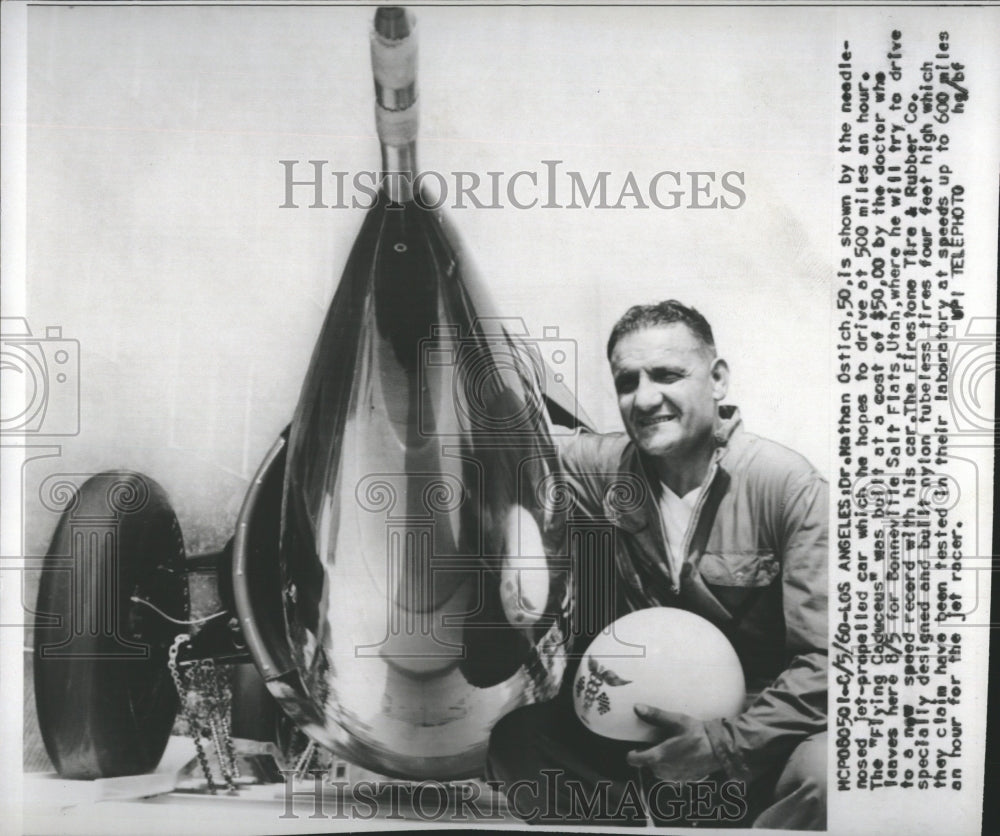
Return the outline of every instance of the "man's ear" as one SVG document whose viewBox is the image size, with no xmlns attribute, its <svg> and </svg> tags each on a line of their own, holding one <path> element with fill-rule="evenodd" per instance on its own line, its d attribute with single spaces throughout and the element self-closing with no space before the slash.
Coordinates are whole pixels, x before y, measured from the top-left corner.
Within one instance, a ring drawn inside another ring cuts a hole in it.
<svg viewBox="0 0 1000 836">
<path fill-rule="evenodd" d="M 727 362 L 722 357 L 717 357 L 713 362 L 711 370 L 711 375 L 713 383 L 713 397 L 716 401 L 720 401 L 724 399 L 728 391 L 729 379 L 729 370 Z"/>
</svg>

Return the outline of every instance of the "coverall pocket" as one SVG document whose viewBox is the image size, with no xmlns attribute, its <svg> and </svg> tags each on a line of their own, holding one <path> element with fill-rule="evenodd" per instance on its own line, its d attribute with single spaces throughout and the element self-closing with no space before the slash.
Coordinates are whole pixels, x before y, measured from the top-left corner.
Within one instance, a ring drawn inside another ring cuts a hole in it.
<svg viewBox="0 0 1000 836">
<path fill-rule="evenodd" d="M 780 575 L 780 565 L 773 553 L 766 552 L 735 554 L 710 553 L 706 552 L 702 556 L 698 569 L 707 589 L 731 616 L 742 621 L 749 611 Z"/>
<path fill-rule="evenodd" d="M 706 583 L 710 586 L 737 588 L 757 588 L 769 586 L 780 573 L 780 565 L 773 552 L 762 551 L 754 553 L 729 554 L 706 552 L 702 555 L 698 568 L 699 572 Z"/>
</svg>

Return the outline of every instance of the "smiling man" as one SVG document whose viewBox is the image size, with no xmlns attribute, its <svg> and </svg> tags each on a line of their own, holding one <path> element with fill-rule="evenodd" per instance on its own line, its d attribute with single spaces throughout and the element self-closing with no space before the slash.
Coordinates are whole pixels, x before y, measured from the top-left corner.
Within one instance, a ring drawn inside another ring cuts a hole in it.
<svg viewBox="0 0 1000 836">
<path fill-rule="evenodd" d="M 662 706 L 636 706 L 639 717 L 662 728 L 663 741 L 651 747 L 625 749 L 590 732 L 575 718 L 566 684 L 557 700 L 517 710 L 500 720 L 491 738 L 487 774 L 508 786 L 525 781 L 536 787 L 535 801 L 526 805 L 527 793 L 511 799 L 515 813 L 533 822 L 647 823 L 812 829 L 825 828 L 827 660 L 827 482 L 796 452 L 743 430 L 737 408 L 720 405 L 728 390 L 729 368 L 717 353 L 711 327 L 697 310 L 673 300 L 629 309 L 612 329 L 607 352 L 626 434 L 581 434 L 562 444 L 560 456 L 579 518 L 606 524 L 613 535 L 614 583 L 577 589 L 577 606 L 597 605 L 600 622 L 653 606 L 681 607 L 705 617 L 723 631 L 737 651 L 750 695 L 739 716 L 702 721 Z M 580 652 L 590 635 L 577 635 Z"/>
</svg>

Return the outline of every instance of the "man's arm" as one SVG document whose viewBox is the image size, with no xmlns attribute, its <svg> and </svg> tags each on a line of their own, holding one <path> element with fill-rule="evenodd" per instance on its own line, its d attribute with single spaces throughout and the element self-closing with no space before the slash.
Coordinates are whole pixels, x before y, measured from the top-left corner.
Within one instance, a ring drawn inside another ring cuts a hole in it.
<svg viewBox="0 0 1000 836">
<path fill-rule="evenodd" d="M 572 493 L 574 511 L 591 519 L 600 519 L 604 513 L 602 502 L 604 488 L 611 470 L 615 469 L 622 445 L 622 436 L 618 434 L 600 434 L 583 431 L 578 431 L 572 435 L 562 434 L 553 436 L 561 467 L 561 484 Z"/>
<path fill-rule="evenodd" d="M 788 666 L 770 686 L 764 690 L 749 708 L 736 718 L 708 721 L 706 731 L 713 749 L 730 777 L 749 781 L 788 757 L 792 750 L 807 737 L 825 730 L 827 726 L 827 642 L 828 608 L 827 574 L 828 556 L 828 485 L 815 471 L 793 482 L 785 492 L 781 530 L 784 547 L 782 577 L 786 652 L 790 660 Z"/>
<path fill-rule="evenodd" d="M 786 759 L 793 749 L 809 736 L 826 730 L 827 674 L 827 484 L 810 469 L 807 475 L 794 480 L 785 492 L 781 512 L 780 534 L 783 544 L 783 607 L 786 627 L 785 648 L 789 663 L 780 676 L 737 718 L 701 721 L 687 715 L 647 706 L 636 706 L 639 717 L 664 729 L 668 737 L 663 743 L 628 755 L 630 765 L 649 768 L 662 780 L 695 781 L 722 770 L 732 779 L 750 782 Z"/>
</svg>

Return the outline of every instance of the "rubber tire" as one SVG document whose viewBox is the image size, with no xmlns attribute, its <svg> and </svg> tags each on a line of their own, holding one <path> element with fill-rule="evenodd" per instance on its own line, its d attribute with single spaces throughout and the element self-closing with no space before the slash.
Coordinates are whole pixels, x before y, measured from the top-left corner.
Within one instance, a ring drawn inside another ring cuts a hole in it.
<svg viewBox="0 0 1000 836">
<path fill-rule="evenodd" d="M 179 524 L 162 488 L 150 479 L 132 472 L 108 472 L 89 478 L 73 495 L 61 514 L 40 579 L 34 631 L 34 683 L 39 724 L 46 750 L 60 777 L 90 779 L 139 774 L 155 769 L 169 740 L 179 702 L 167 665 L 167 652 L 175 634 L 184 630 L 129 599 L 136 594 L 177 619 L 187 618 L 187 580 L 183 573 L 184 547 Z M 117 602 L 117 618 L 109 608 L 112 598 Z M 107 628 L 116 621 L 116 631 Z"/>
</svg>

